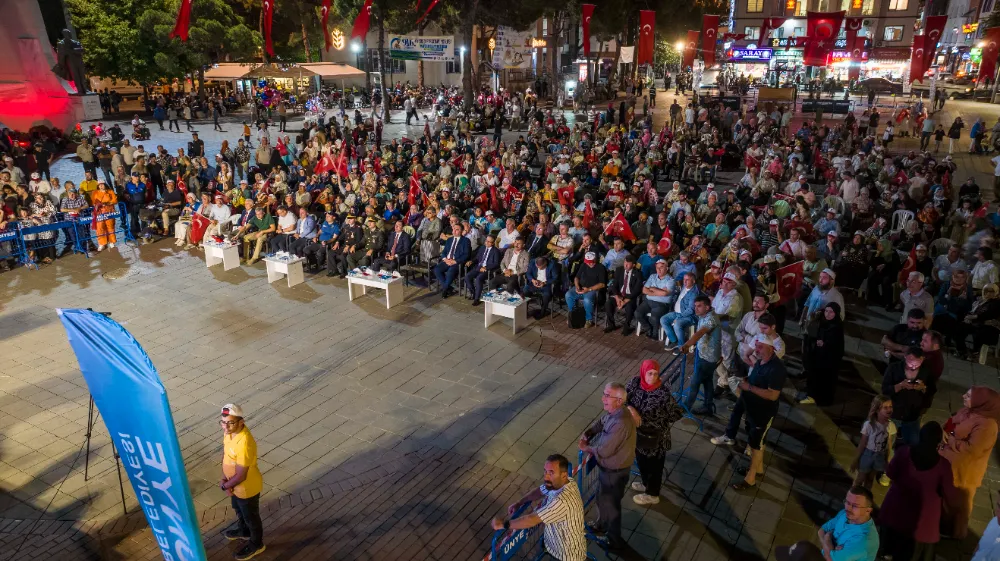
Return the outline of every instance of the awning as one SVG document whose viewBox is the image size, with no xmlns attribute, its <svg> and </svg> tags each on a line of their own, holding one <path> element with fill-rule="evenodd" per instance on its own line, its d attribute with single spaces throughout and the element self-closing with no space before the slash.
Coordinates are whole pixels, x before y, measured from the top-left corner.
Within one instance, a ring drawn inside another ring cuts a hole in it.
<svg viewBox="0 0 1000 561">
<path fill-rule="evenodd" d="M 321 63 L 305 63 L 297 65 L 303 69 L 307 70 L 322 78 L 347 78 L 364 77 L 366 73 L 363 71 L 349 65 L 341 63 L 329 62 L 323 62 Z"/>
<path fill-rule="evenodd" d="M 251 64 L 243 63 L 219 63 L 208 68 L 205 72 L 205 80 L 221 80 L 219 81 L 241 79 L 250 73 L 253 67 Z"/>
</svg>

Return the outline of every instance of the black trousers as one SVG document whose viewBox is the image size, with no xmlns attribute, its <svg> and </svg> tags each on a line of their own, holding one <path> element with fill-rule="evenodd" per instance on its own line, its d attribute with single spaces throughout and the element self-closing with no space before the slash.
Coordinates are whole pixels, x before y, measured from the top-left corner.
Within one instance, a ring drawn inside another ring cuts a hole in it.
<svg viewBox="0 0 1000 561">
<path fill-rule="evenodd" d="M 253 545 L 258 548 L 263 545 L 263 530 L 259 507 L 260 499 L 260 493 L 254 496 L 246 499 L 237 498 L 235 495 L 231 497 L 232 508 L 237 514 L 237 519 L 238 529 L 241 534 L 249 536 L 249 542 Z"/>
<path fill-rule="evenodd" d="M 526 297 L 530 297 L 533 295 L 538 295 L 541 299 L 541 309 L 543 310 L 547 309 L 552 297 L 552 290 L 551 286 L 547 285 L 540 288 L 537 288 L 529 282 L 524 286 L 523 295 Z"/>
<path fill-rule="evenodd" d="M 637 324 L 640 328 L 645 327 L 648 332 L 654 337 L 658 335 L 660 327 L 660 318 L 669 311 L 669 305 L 665 303 L 651 301 L 645 298 L 642 304 L 638 305 L 634 314 L 637 321 Z M 645 316 L 649 314 L 648 318 Z"/>
<path fill-rule="evenodd" d="M 624 312 L 625 318 L 625 322 L 623 327 L 627 329 L 631 324 L 631 319 L 635 314 L 637 306 L 636 299 L 632 298 L 625 303 L 621 308 Z M 615 313 L 618 309 L 617 303 L 614 297 L 609 295 L 607 298 L 604 306 L 605 310 L 607 324 L 610 325 L 614 324 L 614 319 Z"/>
<path fill-rule="evenodd" d="M 518 292 L 520 287 L 519 284 L 519 276 L 517 275 L 506 276 L 502 274 L 499 274 L 488 282 L 488 290 L 495 290 L 502 286 L 507 292 L 514 293 Z"/>
<path fill-rule="evenodd" d="M 599 467 L 599 488 L 597 498 L 600 524 L 606 532 L 610 547 L 620 547 L 625 545 L 621 530 L 622 522 L 622 512 L 621 503 L 625 493 L 627 484 L 630 474 L 630 466 L 622 469 L 608 470 Z"/>
<path fill-rule="evenodd" d="M 312 242 L 307 244 L 303 250 L 303 257 L 306 257 L 309 263 L 315 264 L 319 267 L 323 267 L 326 262 L 327 248 L 325 244 L 321 242 Z"/>
<path fill-rule="evenodd" d="M 480 271 L 477 267 L 467 273 L 464 280 L 468 292 L 473 295 L 474 300 L 478 301 L 481 297 L 483 290 L 484 283 L 486 282 L 489 272 L 487 271 Z"/>
<path fill-rule="evenodd" d="M 326 268 L 329 273 L 335 273 L 346 274 L 346 257 L 342 248 L 335 251 L 331 248 L 327 248 L 326 253 Z"/>
<path fill-rule="evenodd" d="M 659 496 L 662 484 L 665 460 L 665 454 L 653 455 L 647 455 L 640 453 L 637 449 L 636 456 L 636 461 L 640 472 L 640 476 L 643 484 L 646 488 L 646 494 L 655 497 Z"/>
</svg>

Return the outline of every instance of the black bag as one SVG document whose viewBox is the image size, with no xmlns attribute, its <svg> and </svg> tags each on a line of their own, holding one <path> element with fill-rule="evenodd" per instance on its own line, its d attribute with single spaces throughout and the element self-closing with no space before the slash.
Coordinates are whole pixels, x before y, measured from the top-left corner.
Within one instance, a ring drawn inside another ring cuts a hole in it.
<svg viewBox="0 0 1000 561">
<path fill-rule="evenodd" d="M 586 318 L 585 317 L 585 310 L 581 307 L 574 307 L 569 313 L 568 325 L 570 329 L 580 329 L 584 327 Z"/>
<path fill-rule="evenodd" d="M 636 447 L 646 450 L 651 450 L 655 448 L 659 441 L 658 435 L 654 433 L 644 432 L 637 429 L 636 434 Z"/>
</svg>

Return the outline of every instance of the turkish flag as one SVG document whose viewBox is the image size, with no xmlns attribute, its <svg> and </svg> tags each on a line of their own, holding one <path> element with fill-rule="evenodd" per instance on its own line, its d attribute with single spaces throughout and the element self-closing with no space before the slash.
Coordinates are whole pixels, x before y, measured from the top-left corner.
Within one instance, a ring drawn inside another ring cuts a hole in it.
<svg viewBox="0 0 1000 561">
<path fill-rule="evenodd" d="M 206 217 L 199 213 L 196 212 L 192 214 L 192 220 L 190 232 L 190 243 L 195 244 L 199 244 L 202 240 L 207 229 L 210 224 L 210 220 Z"/>
<path fill-rule="evenodd" d="M 593 4 L 581 4 L 582 16 L 581 20 L 583 39 L 583 48 L 585 57 L 590 57 L 590 22 L 596 6 Z"/>
<path fill-rule="evenodd" d="M 937 47 L 941 40 L 948 16 L 943 15 L 939 16 L 926 16 L 924 23 L 924 31 L 923 33 L 926 38 L 924 43 L 925 57 L 924 70 L 929 69 L 933 62 Z"/>
<path fill-rule="evenodd" d="M 351 38 L 358 38 L 365 42 L 370 25 L 370 19 L 372 7 L 372 0 L 366 0 L 354 22 L 351 33 Z"/>
<path fill-rule="evenodd" d="M 654 46 L 655 11 L 647 10 L 640 10 L 640 30 L 637 56 L 636 60 L 637 64 L 652 64 L 653 60 Z"/>
<path fill-rule="evenodd" d="M 595 214 L 592 207 L 590 199 L 586 199 L 584 204 L 583 221 L 584 228 L 589 229 L 590 225 L 595 218 Z"/>
<path fill-rule="evenodd" d="M 695 30 L 689 30 L 687 33 L 687 43 L 685 47 L 683 61 L 683 68 L 691 68 L 693 65 L 695 55 L 698 49 L 698 45 L 699 31 Z"/>
<path fill-rule="evenodd" d="M 850 46 L 854 44 L 854 39 L 857 37 L 858 33 L 862 26 L 864 18 L 860 17 L 847 17 L 844 24 L 846 36 L 846 45 Z"/>
<path fill-rule="evenodd" d="M 715 56 L 717 35 L 719 24 L 719 15 L 703 15 L 702 40 L 702 55 L 705 67 L 707 69 L 715 65 Z"/>
<path fill-rule="evenodd" d="M 833 12 L 811 12 L 807 12 L 807 31 L 808 39 L 804 53 L 803 61 L 806 66 L 826 66 L 829 53 L 832 49 L 845 15 L 845 11 Z"/>
<path fill-rule="evenodd" d="M 861 63 L 864 59 L 864 54 L 866 47 L 866 37 L 855 37 L 853 42 L 849 42 L 848 44 L 851 48 L 851 62 L 856 63 Z"/>
<path fill-rule="evenodd" d="M 314 167 L 314 173 L 318 175 L 335 169 L 335 165 L 333 157 L 326 151 L 320 158 Z"/>
<path fill-rule="evenodd" d="M 664 231 L 662 236 L 657 245 L 657 253 L 662 256 L 666 257 L 671 253 L 672 245 L 672 235 L 668 227 Z"/>
<path fill-rule="evenodd" d="M 799 261 L 790 265 L 777 269 L 776 273 L 777 281 L 777 289 L 779 297 L 777 304 L 780 305 L 788 301 L 796 298 L 802 289 L 804 272 L 803 269 L 804 261 Z"/>
<path fill-rule="evenodd" d="M 787 20 L 787 18 L 763 18 L 759 39 L 758 40 L 759 45 L 761 48 L 768 46 L 764 43 L 767 41 L 767 37 L 771 30 L 781 27 Z"/>
<path fill-rule="evenodd" d="M 924 67 L 925 55 L 925 35 L 913 36 L 910 65 L 909 82 L 918 81 L 922 83 L 923 77 L 925 71 Z"/>
<path fill-rule="evenodd" d="M 174 28 L 169 35 L 170 38 L 179 37 L 181 41 L 187 41 L 190 22 L 191 4 L 191 0 L 182 0 Z"/>
<path fill-rule="evenodd" d="M 986 34 L 984 38 L 985 45 L 982 50 L 981 57 L 981 63 L 977 82 L 988 78 L 992 80 L 995 75 L 997 58 L 1000 50 L 1000 27 L 995 27 L 987 30 Z"/>
<path fill-rule="evenodd" d="M 630 226 L 624 216 L 619 212 L 612 220 L 608 227 L 605 229 L 604 233 L 607 237 L 609 235 L 621 238 L 626 241 L 635 241 L 636 237 L 632 231 Z"/>
<path fill-rule="evenodd" d="M 332 0 L 324 0 L 321 8 L 322 18 L 321 22 L 325 41 L 325 50 L 329 51 L 332 46 L 332 39 L 328 29 L 328 19 Z"/>
<path fill-rule="evenodd" d="M 564 187 L 560 187 L 557 191 L 558 201 L 562 204 L 569 206 L 573 205 L 574 198 L 574 194 L 575 188 L 571 185 L 569 185 Z"/>
<path fill-rule="evenodd" d="M 274 55 L 271 31 L 272 27 L 273 9 L 273 4 L 274 0 L 263 0 L 263 9 L 264 15 L 263 24 L 265 39 L 265 50 L 270 56 L 274 56 Z"/>
<path fill-rule="evenodd" d="M 916 270 L 916 263 L 915 244 L 899 272 L 898 281 L 905 286 L 910 273 Z"/>
</svg>

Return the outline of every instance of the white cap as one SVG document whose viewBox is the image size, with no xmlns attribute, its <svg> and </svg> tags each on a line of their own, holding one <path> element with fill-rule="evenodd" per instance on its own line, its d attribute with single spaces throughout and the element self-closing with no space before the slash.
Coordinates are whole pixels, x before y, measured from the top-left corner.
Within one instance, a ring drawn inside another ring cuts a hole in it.
<svg viewBox="0 0 1000 561">
<path fill-rule="evenodd" d="M 769 221 L 769 225 L 772 225 L 777 226 L 778 224 L 778 220 L 776 219 L 772 219 Z"/>
<path fill-rule="evenodd" d="M 927 250 L 927 249 L 926 245 L 922 244 L 917 244 L 915 249 L 918 250 Z"/>
<path fill-rule="evenodd" d="M 235 404 L 227 404 L 222 407 L 221 412 L 222 416 L 233 416 L 243 418 L 244 414 L 241 407 Z"/>
<path fill-rule="evenodd" d="M 726 279 L 730 280 L 734 282 L 738 282 L 740 280 L 739 279 L 735 274 L 731 272 L 727 272 L 724 276 L 723 278 Z"/>
<path fill-rule="evenodd" d="M 774 347 L 774 341 L 772 337 L 763 333 L 759 333 L 755 336 L 754 341 L 755 343 L 759 343 Z"/>
<path fill-rule="evenodd" d="M 584 257 L 585 262 L 586 261 L 595 261 L 596 259 L 596 254 L 593 252 L 587 252 Z"/>
<path fill-rule="evenodd" d="M 821 272 L 826 274 L 832 278 L 830 279 L 836 279 L 836 274 L 833 270 L 829 268 L 826 268 Z"/>
</svg>

